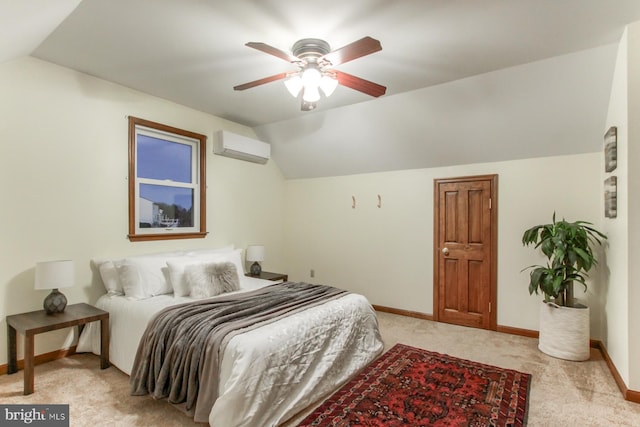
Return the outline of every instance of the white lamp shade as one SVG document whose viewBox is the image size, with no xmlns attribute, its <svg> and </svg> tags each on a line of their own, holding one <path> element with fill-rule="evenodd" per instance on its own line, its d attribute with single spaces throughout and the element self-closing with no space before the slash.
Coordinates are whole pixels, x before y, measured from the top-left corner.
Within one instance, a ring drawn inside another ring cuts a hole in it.
<svg viewBox="0 0 640 427">
<path fill-rule="evenodd" d="M 307 88 L 311 86 L 317 88 L 320 84 L 322 76 L 320 71 L 317 66 L 313 66 L 309 65 L 302 73 L 301 78 L 303 86 Z"/>
<path fill-rule="evenodd" d="M 35 289 L 52 289 L 69 287 L 73 286 L 74 278 L 75 274 L 73 261 L 69 260 L 56 261 L 40 262 L 36 264 L 35 279 Z"/>
<path fill-rule="evenodd" d="M 264 246 L 260 245 L 251 245 L 247 247 L 246 256 L 246 260 L 249 261 L 260 262 L 264 261 L 265 251 Z"/>
<path fill-rule="evenodd" d="M 292 76 L 284 82 L 285 85 L 287 89 L 293 97 L 297 97 L 299 94 L 303 86 L 302 80 L 298 74 Z"/>
<path fill-rule="evenodd" d="M 320 98 L 319 88 L 321 81 L 322 75 L 320 71 L 317 66 L 313 66 L 309 65 L 302 73 L 301 78 L 304 90 L 303 93 L 303 100 L 307 102 L 317 102 Z"/>
<path fill-rule="evenodd" d="M 328 97 L 334 92 L 337 87 L 339 83 L 338 80 L 333 78 L 326 75 L 324 75 L 321 79 L 320 86 L 326 97 Z"/>
<path fill-rule="evenodd" d="M 317 86 L 309 86 L 304 88 L 303 95 L 303 99 L 304 101 L 312 103 L 313 102 L 317 102 L 320 98 L 320 93 Z"/>
</svg>

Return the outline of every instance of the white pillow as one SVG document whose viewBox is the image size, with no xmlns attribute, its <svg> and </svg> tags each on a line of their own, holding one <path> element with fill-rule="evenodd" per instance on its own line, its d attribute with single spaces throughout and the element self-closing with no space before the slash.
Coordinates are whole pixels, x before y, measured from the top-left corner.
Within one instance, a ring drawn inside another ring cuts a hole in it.
<svg viewBox="0 0 640 427">
<path fill-rule="evenodd" d="M 166 262 L 169 272 L 170 281 L 173 289 L 174 297 L 188 296 L 190 292 L 189 286 L 184 275 L 184 271 L 186 266 L 199 263 L 191 257 L 184 257 L 180 259 Z"/>
<path fill-rule="evenodd" d="M 167 256 L 139 256 L 125 259 L 125 263 L 134 266 L 138 271 L 140 277 L 143 282 L 143 286 L 146 296 L 154 296 L 172 293 L 173 289 L 169 276 L 169 271 L 167 265 L 167 261 L 184 258 L 185 257 Z"/>
<path fill-rule="evenodd" d="M 135 265 L 128 263 L 125 259 L 120 262 L 115 262 L 114 264 L 118 273 L 119 280 L 123 288 L 125 296 L 130 299 L 143 299 L 148 297 L 146 290 L 144 288 L 144 283 Z"/>
<path fill-rule="evenodd" d="M 201 262 L 213 260 L 213 256 L 220 254 L 229 254 L 234 252 L 234 245 L 229 245 L 221 248 L 189 250 L 189 252 L 181 251 L 165 252 L 143 255 L 131 256 L 124 258 L 112 258 L 92 259 L 92 263 L 97 270 L 108 294 L 113 295 L 125 295 L 132 298 L 142 298 L 175 292 L 168 267 L 167 260 L 178 260 L 188 256 L 191 264 L 195 258 Z M 128 295 L 124 288 L 121 275 L 126 276 L 129 291 Z M 117 267 L 125 264 L 130 265 L 120 272 Z M 189 289 L 186 293 L 178 292 L 176 296 L 189 296 Z M 133 274 L 131 268 L 137 268 L 138 275 Z M 179 290 L 182 285 L 178 284 Z"/>
<path fill-rule="evenodd" d="M 192 253 L 188 256 L 177 258 L 167 261 L 167 265 L 169 269 L 170 282 L 173 289 L 174 297 L 187 296 L 191 295 L 191 288 L 184 274 L 186 266 L 195 264 L 199 264 L 215 262 L 215 263 L 230 262 L 234 264 L 239 277 L 244 276 L 244 272 L 242 262 L 242 249 L 236 249 L 226 253 L 215 252 L 209 253 Z"/>
<path fill-rule="evenodd" d="M 101 263 L 98 269 L 104 285 L 109 295 L 124 295 L 124 290 L 121 283 L 119 279 L 118 272 L 115 265 L 113 261 L 110 260 L 105 262 Z"/>
<path fill-rule="evenodd" d="M 119 275 L 116 266 L 123 263 L 125 257 L 119 257 L 117 258 L 93 258 L 91 261 L 92 266 L 98 274 L 97 278 L 101 280 L 108 294 L 115 295 L 125 294 L 122 285 L 119 280 Z M 165 252 L 134 256 L 129 256 L 128 259 L 144 258 L 157 257 L 165 260 L 168 258 L 176 256 L 183 256 L 187 253 L 183 251 L 174 251 L 172 252 Z"/>
<path fill-rule="evenodd" d="M 218 258 L 221 254 L 215 255 L 207 254 L 209 255 L 192 256 L 188 256 L 172 259 L 166 262 L 169 272 L 170 282 L 173 289 L 174 297 L 189 296 L 191 293 L 191 289 L 187 280 L 184 274 L 186 266 L 201 264 L 208 262 L 217 262 Z M 225 260 L 223 258 L 221 262 Z"/>
<path fill-rule="evenodd" d="M 216 262 L 221 262 L 225 261 L 232 262 L 236 267 L 238 276 L 244 276 L 244 270 L 242 258 L 242 249 L 236 249 L 227 253 L 219 254 L 216 257 Z"/>
<path fill-rule="evenodd" d="M 223 293 L 236 291 L 239 290 L 239 279 L 235 265 L 230 262 L 222 262 L 220 263 L 213 262 L 209 263 L 205 263 L 186 265 L 184 275 L 191 290 L 191 297 L 196 298 L 204 298 L 218 295 Z"/>
</svg>

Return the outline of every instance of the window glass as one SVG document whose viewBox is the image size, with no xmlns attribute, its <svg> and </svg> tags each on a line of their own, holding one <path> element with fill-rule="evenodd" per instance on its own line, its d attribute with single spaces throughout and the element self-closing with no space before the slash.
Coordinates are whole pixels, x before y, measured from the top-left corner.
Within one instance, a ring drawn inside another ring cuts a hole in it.
<svg viewBox="0 0 640 427">
<path fill-rule="evenodd" d="M 139 224 L 140 228 L 162 228 L 185 227 L 193 227 L 194 223 L 193 199 L 194 195 L 193 189 L 149 184 L 140 184 L 140 197 L 138 198 L 139 208 Z"/>
<path fill-rule="evenodd" d="M 180 182 L 192 182 L 192 145 L 152 137 L 138 132 L 137 137 L 137 176 L 140 178 L 145 178 L 161 180 L 170 180 Z"/>
</svg>

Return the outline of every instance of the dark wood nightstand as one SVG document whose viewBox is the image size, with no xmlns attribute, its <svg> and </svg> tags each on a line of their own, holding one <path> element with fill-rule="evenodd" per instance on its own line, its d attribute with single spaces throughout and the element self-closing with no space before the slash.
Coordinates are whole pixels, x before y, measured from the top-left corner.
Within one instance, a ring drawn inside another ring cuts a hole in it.
<svg viewBox="0 0 640 427">
<path fill-rule="evenodd" d="M 49 315 L 43 310 L 7 316 L 8 362 L 7 374 L 12 374 L 18 372 L 16 334 L 20 331 L 24 336 L 24 395 L 32 394 L 34 390 L 34 336 L 40 333 L 61 329 L 74 326 L 79 326 L 80 333 L 85 323 L 100 321 L 101 329 L 101 369 L 109 368 L 109 313 L 85 303 L 68 305 L 64 312 Z"/>
<path fill-rule="evenodd" d="M 288 281 L 288 275 L 286 274 L 276 273 L 264 271 L 263 271 L 258 275 L 252 275 L 249 273 L 245 274 L 246 276 L 251 277 L 263 279 L 273 281 L 284 281 L 284 282 Z"/>
</svg>

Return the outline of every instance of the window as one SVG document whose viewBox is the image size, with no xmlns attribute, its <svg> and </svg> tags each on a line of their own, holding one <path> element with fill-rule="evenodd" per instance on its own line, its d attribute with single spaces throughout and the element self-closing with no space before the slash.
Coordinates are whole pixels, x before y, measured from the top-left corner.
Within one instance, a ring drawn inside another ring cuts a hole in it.
<svg viewBox="0 0 640 427">
<path fill-rule="evenodd" d="M 206 236 L 205 216 L 206 194 L 205 169 L 206 147 L 206 136 L 129 116 L 129 240 L 134 241 L 194 238 L 202 238 Z"/>
</svg>

